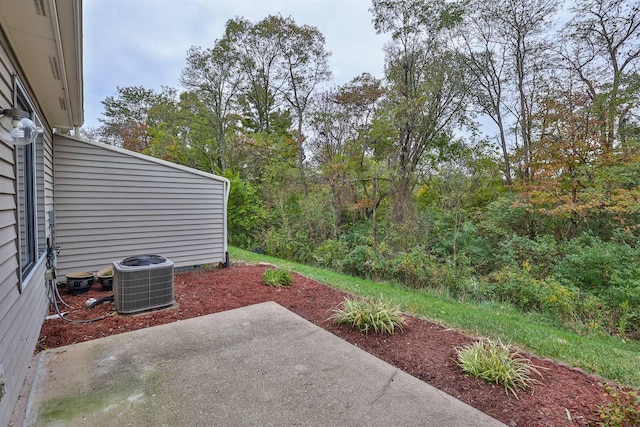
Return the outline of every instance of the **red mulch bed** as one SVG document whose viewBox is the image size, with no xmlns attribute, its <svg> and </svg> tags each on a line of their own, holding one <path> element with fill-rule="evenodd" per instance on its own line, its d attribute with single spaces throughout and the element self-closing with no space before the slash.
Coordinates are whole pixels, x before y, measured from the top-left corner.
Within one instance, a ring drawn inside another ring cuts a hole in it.
<svg viewBox="0 0 640 427">
<path fill-rule="evenodd" d="M 120 333 L 268 301 L 274 301 L 312 322 L 366 351 L 511 426 L 584 426 L 597 421 L 597 406 L 608 402 L 599 378 L 548 360 L 531 356 L 533 363 L 544 368 L 541 383 L 532 390 L 521 391 L 518 398 L 505 393 L 504 389 L 464 375 L 454 361 L 455 349 L 474 342 L 474 338 L 426 320 L 407 316 L 407 323 L 401 332 L 391 335 L 363 334 L 348 327 L 335 325 L 328 319 L 332 309 L 342 302 L 346 294 L 299 275 L 294 275 L 294 284 L 287 288 L 271 288 L 260 283 L 265 266 L 236 266 L 220 270 L 200 270 L 176 274 L 174 288 L 177 307 L 134 315 L 118 315 L 112 304 L 101 304 L 92 309 L 85 308 L 84 302 L 90 297 L 99 298 L 109 294 L 100 290 L 100 284 L 87 293 L 73 296 L 61 289 L 64 300 L 75 309 L 62 308 L 70 319 L 88 319 L 105 316 L 104 320 L 89 323 L 73 324 L 57 319 L 45 321 L 36 351 L 81 342 Z"/>
</svg>

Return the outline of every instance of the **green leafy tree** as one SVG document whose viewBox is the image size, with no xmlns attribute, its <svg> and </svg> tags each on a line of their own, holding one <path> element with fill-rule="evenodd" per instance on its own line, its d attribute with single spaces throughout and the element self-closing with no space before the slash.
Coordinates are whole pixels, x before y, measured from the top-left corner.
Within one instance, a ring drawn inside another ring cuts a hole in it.
<svg viewBox="0 0 640 427">
<path fill-rule="evenodd" d="M 160 93 L 150 89 L 146 89 L 140 86 L 122 88 L 118 87 L 116 96 L 109 96 L 102 101 L 104 108 L 103 117 L 98 119 L 103 124 L 100 129 L 100 135 L 105 142 L 135 151 L 141 152 L 147 148 L 150 142 L 147 120 L 150 111 L 153 107 L 170 100 L 175 92 L 167 87 Z"/>
<path fill-rule="evenodd" d="M 334 222 L 331 237 L 337 238 L 340 227 L 348 221 L 348 212 L 370 214 L 372 218 L 383 197 L 382 186 L 375 184 L 380 175 L 374 167 L 371 128 L 376 111 L 384 94 L 381 81 L 368 74 L 364 74 L 355 78 L 348 84 L 326 92 L 320 96 L 310 124 L 314 137 L 309 145 L 315 163 L 321 173 L 322 182 L 328 189 L 331 195 Z"/>
<path fill-rule="evenodd" d="M 505 191 L 499 172 L 497 156 L 485 141 L 467 145 L 458 140 L 456 155 L 441 163 L 430 178 L 418 188 L 416 199 L 423 217 L 430 217 L 434 230 L 431 236 L 427 236 L 423 244 L 432 248 L 434 252 L 441 251 L 456 265 L 471 261 L 474 256 L 485 249 L 480 241 L 480 236 L 476 236 L 475 227 L 471 222 L 479 211 Z M 431 240 L 435 236 L 437 241 Z"/>
<path fill-rule="evenodd" d="M 229 240 L 231 244 L 244 248 L 251 249 L 259 240 L 259 235 L 265 225 L 268 215 L 263 202 L 260 197 L 257 188 L 249 182 L 240 178 L 236 173 L 227 177 L 230 179 L 230 191 L 228 205 L 228 226 Z"/>
<path fill-rule="evenodd" d="M 292 18 L 283 18 L 279 16 L 267 18 L 279 22 L 280 27 L 279 31 L 278 44 L 281 53 L 280 78 L 283 82 L 281 89 L 282 96 L 291 109 L 295 118 L 296 126 L 294 133 L 297 144 L 297 166 L 300 172 L 301 181 L 305 196 L 308 194 L 307 182 L 304 173 L 305 149 L 304 127 L 306 123 L 306 119 L 316 86 L 330 79 L 331 75 L 328 64 L 329 53 L 324 48 L 325 38 L 317 28 L 308 25 L 298 26 Z"/>
<path fill-rule="evenodd" d="M 277 99 L 277 95 L 284 83 L 278 79 L 278 69 L 281 53 L 278 43 L 279 17 L 271 16 L 255 24 L 244 18 L 237 17 L 227 22 L 225 34 L 225 42 L 230 50 L 229 54 L 237 61 L 237 71 L 242 77 L 243 82 L 238 99 L 244 116 L 244 125 L 257 132 L 270 132 L 272 117 L 282 105 L 282 99 Z"/>
<path fill-rule="evenodd" d="M 190 162 L 187 145 L 184 140 L 184 136 L 187 132 L 186 120 L 175 90 L 165 92 L 169 95 L 149 110 L 147 120 L 147 130 L 150 140 L 143 153 L 152 156 L 176 163 L 188 166 L 195 166 Z"/>
<path fill-rule="evenodd" d="M 385 119 L 396 133 L 388 154 L 393 169 L 392 176 L 394 187 L 394 222 L 403 223 L 412 216 L 412 197 L 418 175 L 425 165 L 425 156 L 436 157 L 449 142 L 452 128 L 462 120 L 465 107 L 465 98 L 467 91 L 464 72 L 456 55 L 447 47 L 448 30 L 460 21 L 461 8 L 457 4 L 444 1 L 425 2 L 418 0 L 374 0 L 372 6 L 373 20 L 377 33 L 391 33 L 392 40 L 386 47 L 386 67 L 385 72 L 389 88 L 388 96 L 383 111 Z"/>
<path fill-rule="evenodd" d="M 208 49 L 192 47 L 187 54 L 187 66 L 182 70 L 181 82 L 182 86 L 193 95 L 190 101 L 192 109 L 192 118 L 193 124 L 208 129 L 211 136 L 205 139 L 209 144 L 199 141 L 198 145 L 205 155 L 215 163 L 215 170 L 221 173 L 227 169 L 227 147 L 226 140 L 229 130 L 234 127 L 239 117 L 236 113 L 236 98 L 239 93 L 242 82 L 242 75 L 237 72 L 237 60 L 230 49 L 228 38 L 216 41 L 214 48 Z"/>
<path fill-rule="evenodd" d="M 223 129 L 229 124 L 221 124 L 217 121 L 215 113 L 211 111 L 210 106 L 203 102 L 197 92 L 188 91 L 180 94 L 179 107 L 181 124 L 180 137 L 187 151 L 189 166 L 211 173 L 224 174 L 228 168 L 227 135 L 233 131 L 233 127 Z M 226 132 L 225 137 L 220 136 L 222 130 Z"/>
<path fill-rule="evenodd" d="M 329 53 L 324 48 L 325 38 L 315 26 L 297 25 L 291 17 L 287 18 L 271 15 L 256 23 L 252 23 L 242 18 L 237 18 L 228 22 L 225 37 L 225 52 L 232 57 L 237 74 L 244 82 L 237 99 L 245 117 L 244 125 L 255 131 L 270 133 L 278 121 L 291 117 L 296 125 L 292 133 L 297 144 L 297 164 L 304 193 L 308 193 L 307 182 L 304 171 L 305 153 L 305 127 L 310 106 L 317 86 L 331 77 L 328 62 Z"/>
</svg>

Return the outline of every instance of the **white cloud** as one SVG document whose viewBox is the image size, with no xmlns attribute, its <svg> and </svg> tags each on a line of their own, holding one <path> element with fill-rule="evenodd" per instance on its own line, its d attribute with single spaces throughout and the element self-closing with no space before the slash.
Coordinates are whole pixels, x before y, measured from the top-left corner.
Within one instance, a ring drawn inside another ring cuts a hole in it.
<svg viewBox="0 0 640 427">
<path fill-rule="evenodd" d="M 179 2 L 164 0 L 92 0 L 84 2 L 84 68 L 85 90 L 85 126 L 98 126 L 102 108 L 100 101 L 115 94 L 117 87 L 138 86 L 159 90 L 161 86 L 178 87 L 180 74 L 185 64 L 186 52 L 192 46 L 210 47 L 223 33 L 226 22 L 238 15 L 255 22 L 269 15 L 291 16 L 298 25 L 314 25 L 326 36 L 326 50 L 333 52 L 330 61 L 335 84 L 343 84 L 365 71 L 380 77 L 384 63 L 383 45 L 386 38 L 375 34 L 369 11 L 370 0 L 183 0 Z"/>
</svg>

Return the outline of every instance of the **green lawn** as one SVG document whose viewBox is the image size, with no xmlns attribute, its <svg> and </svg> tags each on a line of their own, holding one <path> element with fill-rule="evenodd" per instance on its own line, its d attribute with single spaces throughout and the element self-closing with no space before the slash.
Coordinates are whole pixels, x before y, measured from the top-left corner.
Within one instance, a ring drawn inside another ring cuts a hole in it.
<svg viewBox="0 0 640 427">
<path fill-rule="evenodd" d="M 369 281 L 309 266 L 229 247 L 231 260 L 244 260 L 248 262 L 269 262 L 281 268 L 288 269 L 335 288 L 360 296 L 389 299 L 400 306 L 405 311 L 472 334 L 501 339 L 524 348 L 542 357 L 548 357 L 553 359 L 598 375 L 605 379 L 640 388 L 640 343 L 602 335 L 581 335 L 551 324 L 539 316 L 524 315 L 512 309 L 495 304 L 473 304 L 452 302 L 437 296 L 411 290 L 396 284 Z"/>
</svg>

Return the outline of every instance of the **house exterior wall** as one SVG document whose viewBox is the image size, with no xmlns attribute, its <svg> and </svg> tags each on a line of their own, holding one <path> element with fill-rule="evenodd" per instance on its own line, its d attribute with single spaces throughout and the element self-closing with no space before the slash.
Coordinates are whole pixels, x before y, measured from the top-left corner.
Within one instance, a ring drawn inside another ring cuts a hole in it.
<svg viewBox="0 0 640 427">
<path fill-rule="evenodd" d="M 60 250 L 58 261 L 58 276 L 77 271 L 96 271 L 128 256 L 146 254 L 162 255 L 174 262 L 175 268 L 224 262 L 226 253 L 226 207 L 229 183 L 226 179 L 107 145 L 56 135 L 54 144 L 55 156 L 55 175 L 56 243 Z"/>
<path fill-rule="evenodd" d="M 47 210 L 53 206 L 52 159 L 53 152 L 51 131 L 46 125 L 44 135 L 36 149 L 36 170 L 37 212 L 38 258 L 32 269 L 22 278 L 19 255 L 20 242 L 18 228 L 18 201 L 17 190 L 16 149 L 9 140 L 8 130 L 0 124 L 0 375 L 4 376 L 4 394 L 0 399 L 0 426 L 8 424 L 11 413 L 22 387 L 48 306 L 47 289 L 45 282 L 46 261 L 44 252 L 46 239 L 49 235 L 47 224 Z M 4 36 L 0 32 L 0 107 L 9 108 L 13 105 L 14 89 L 15 60 L 11 54 Z"/>
</svg>

